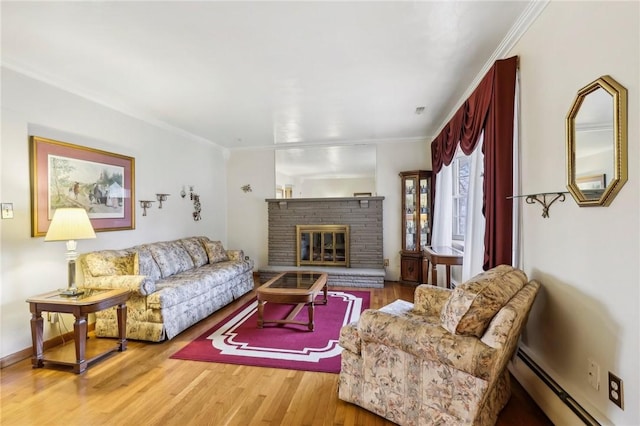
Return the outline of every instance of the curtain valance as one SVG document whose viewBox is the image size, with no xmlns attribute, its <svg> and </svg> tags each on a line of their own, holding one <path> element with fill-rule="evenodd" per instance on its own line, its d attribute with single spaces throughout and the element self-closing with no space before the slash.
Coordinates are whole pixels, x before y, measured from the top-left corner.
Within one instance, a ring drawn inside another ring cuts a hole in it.
<svg viewBox="0 0 640 426">
<path fill-rule="evenodd" d="M 460 107 L 431 144 L 432 165 L 435 180 L 443 165 L 449 165 L 453 159 L 458 145 L 465 154 L 471 155 L 479 139 L 479 135 L 484 131 L 484 141 L 483 150 L 485 163 L 483 212 L 486 220 L 485 235 L 485 257 L 483 267 L 487 270 L 500 264 L 512 264 L 512 202 L 506 198 L 512 195 L 513 181 L 513 135 L 515 86 L 518 57 L 496 61 L 467 100 Z"/>
</svg>

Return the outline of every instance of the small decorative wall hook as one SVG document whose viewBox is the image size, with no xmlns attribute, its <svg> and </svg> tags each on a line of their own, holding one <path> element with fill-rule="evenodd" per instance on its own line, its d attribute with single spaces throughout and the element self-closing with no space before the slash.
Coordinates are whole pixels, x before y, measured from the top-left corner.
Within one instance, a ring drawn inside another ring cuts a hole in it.
<svg viewBox="0 0 640 426">
<path fill-rule="evenodd" d="M 244 185 L 240 188 L 244 191 L 243 192 L 247 193 L 248 192 L 252 192 L 252 189 L 250 184 L 245 184 L 247 185 Z"/>
<path fill-rule="evenodd" d="M 185 198 L 186 196 L 185 186 L 183 185 L 181 190 L 180 193 L 181 198 Z"/>
<path fill-rule="evenodd" d="M 151 208 L 152 204 L 155 201 L 147 200 L 139 200 L 141 206 L 143 210 L 143 212 L 142 216 L 147 216 L 147 208 Z"/>
<path fill-rule="evenodd" d="M 156 193 L 157 199 L 159 202 L 159 209 L 163 208 L 162 207 L 162 202 L 167 200 L 167 197 L 171 194 L 159 193 L 157 195 Z"/>
</svg>

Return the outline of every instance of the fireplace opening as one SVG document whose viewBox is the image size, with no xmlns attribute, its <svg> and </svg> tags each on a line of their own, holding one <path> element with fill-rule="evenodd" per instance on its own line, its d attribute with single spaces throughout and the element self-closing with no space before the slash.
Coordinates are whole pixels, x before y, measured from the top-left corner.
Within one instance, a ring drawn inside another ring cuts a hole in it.
<svg viewBox="0 0 640 426">
<path fill-rule="evenodd" d="M 334 266 L 349 267 L 349 225 L 296 225 L 297 266 L 307 265 L 326 266 Z"/>
</svg>

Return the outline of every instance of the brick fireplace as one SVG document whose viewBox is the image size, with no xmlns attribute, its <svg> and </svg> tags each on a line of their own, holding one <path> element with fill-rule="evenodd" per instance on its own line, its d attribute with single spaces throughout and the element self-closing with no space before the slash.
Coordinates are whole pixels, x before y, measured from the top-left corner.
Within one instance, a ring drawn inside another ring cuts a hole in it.
<svg viewBox="0 0 640 426">
<path fill-rule="evenodd" d="M 346 198 L 315 198 L 267 199 L 268 207 L 268 257 L 269 267 L 260 270 L 261 279 L 266 279 L 283 270 L 308 269 L 321 270 L 329 272 L 329 285 L 342 285 L 364 287 L 382 287 L 384 282 L 383 251 L 383 197 L 350 197 Z M 324 226 L 334 226 L 338 224 L 348 228 L 349 260 L 347 264 L 338 266 L 322 265 L 314 266 L 302 265 L 298 266 L 298 251 L 297 230 L 301 226 L 310 226 L 320 229 Z"/>
</svg>

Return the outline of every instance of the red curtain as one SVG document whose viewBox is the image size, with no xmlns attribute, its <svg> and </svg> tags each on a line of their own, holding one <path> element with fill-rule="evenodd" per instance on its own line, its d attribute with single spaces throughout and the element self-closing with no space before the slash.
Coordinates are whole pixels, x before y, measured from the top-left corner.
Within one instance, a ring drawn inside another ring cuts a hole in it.
<svg viewBox="0 0 640 426">
<path fill-rule="evenodd" d="M 512 195 L 513 179 L 513 128 L 516 72 L 518 57 L 514 57 L 497 61 L 483 78 L 478 86 L 445 126 L 431 144 L 432 163 L 434 174 L 434 189 L 436 176 L 444 165 L 449 165 L 453 159 L 458 145 L 465 154 L 472 154 L 480 135 L 484 130 L 484 193 L 483 212 L 485 216 L 485 244 L 484 269 L 486 270 L 498 265 L 512 263 L 512 202 L 506 198 Z"/>
</svg>

